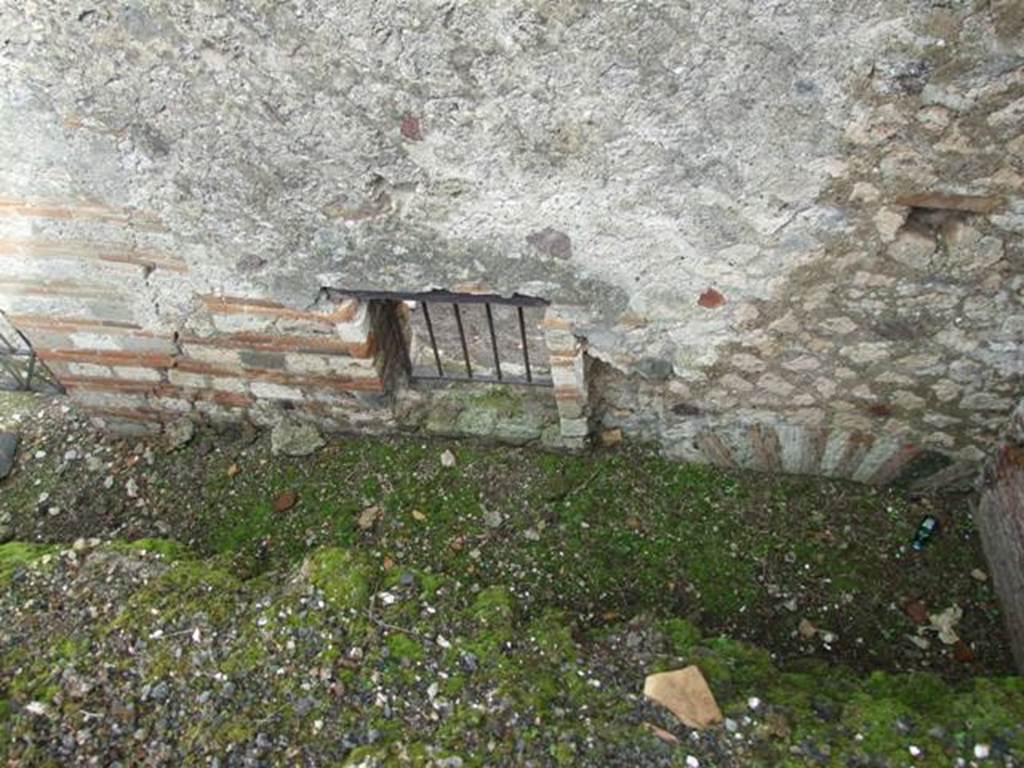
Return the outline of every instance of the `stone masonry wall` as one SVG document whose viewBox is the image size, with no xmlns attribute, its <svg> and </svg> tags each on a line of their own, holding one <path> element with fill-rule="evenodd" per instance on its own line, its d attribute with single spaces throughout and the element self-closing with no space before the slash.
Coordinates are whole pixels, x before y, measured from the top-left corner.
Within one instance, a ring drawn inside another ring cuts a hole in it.
<svg viewBox="0 0 1024 768">
<path fill-rule="evenodd" d="M 33 341 L 76 399 L 112 425 L 143 429 L 174 412 L 265 421 L 286 407 L 335 428 L 393 428 L 397 390 L 374 339 L 372 310 L 325 301 L 322 288 L 415 292 L 443 288 L 543 297 L 559 320 L 548 329 L 560 440 L 578 445 L 597 429 L 619 426 L 627 439 L 652 441 L 682 459 L 908 483 L 955 484 L 977 472 L 1021 394 L 1024 359 L 1024 6 L 1015 0 L 928 3 L 915 0 L 817 0 L 582 3 L 571 0 L 518 0 L 483 4 L 428 0 L 173 3 L 124 1 L 101 5 L 0 1 L 0 310 Z"/>
</svg>

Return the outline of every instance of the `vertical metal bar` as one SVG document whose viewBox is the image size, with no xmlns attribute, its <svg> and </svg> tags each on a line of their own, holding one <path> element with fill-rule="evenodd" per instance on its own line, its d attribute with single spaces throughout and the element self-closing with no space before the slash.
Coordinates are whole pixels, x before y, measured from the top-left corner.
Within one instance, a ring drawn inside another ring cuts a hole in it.
<svg viewBox="0 0 1024 768">
<path fill-rule="evenodd" d="M 453 303 L 452 305 L 458 329 L 466 367 L 468 377 L 473 379 L 473 375 L 464 328 L 459 307 L 457 303 Z"/>
<path fill-rule="evenodd" d="M 523 351 L 523 355 L 527 382 L 532 383 L 532 376 L 529 358 L 528 348 L 523 308 L 521 305 L 517 307 L 518 320 Z"/>
<path fill-rule="evenodd" d="M 497 378 L 500 382 L 502 379 L 502 374 L 499 354 L 494 325 L 492 313 L 492 308 L 490 303 L 485 303 L 485 311 L 490 334 L 491 344 Z"/>
<path fill-rule="evenodd" d="M 34 351 L 30 350 L 24 389 L 27 391 L 31 391 L 32 378 L 34 371 L 36 359 L 36 355 Z"/>
<path fill-rule="evenodd" d="M 439 376 L 443 378 L 444 373 L 433 328 L 428 307 L 427 302 L 421 300 L 421 305 L 423 312 L 436 365 Z"/>
</svg>

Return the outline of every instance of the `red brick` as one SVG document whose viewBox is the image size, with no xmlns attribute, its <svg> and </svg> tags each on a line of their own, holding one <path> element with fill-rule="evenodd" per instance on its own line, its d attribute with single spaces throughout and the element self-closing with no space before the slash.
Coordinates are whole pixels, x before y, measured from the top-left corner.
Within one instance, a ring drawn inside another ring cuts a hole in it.
<svg viewBox="0 0 1024 768">
<path fill-rule="evenodd" d="M 185 358 L 177 358 L 175 368 L 184 372 L 204 375 L 232 377 L 252 381 L 264 381 L 301 388 L 305 387 L 337 389 L 348 391 L 365 391 L 378 392 L 383 391 L 383 383 L 378 379 L 349 379 L 341 377 L 324 377 L 295 375 L 286 372 L 261 369 L 245 369 L 237 367 L 213 365 Z"/>
<path fill-rule="evenodd" d="M 101 377 L 79 376 L 66 376 L 61 379 L 61 384 L 69 390 L 80 389 L 114 393 L 119 392 L 123 393 L 156 394 L 163 387 L 167 386 L 159 382 L 145 381 L 136 381 Z"/>
<path fill-rule="evenodd" d="M 709 288 L 700 295 L 698 302 L 699 306 L 709 309 L 715 309 L 723 306 L 726 302 L 725 298 L 720 292 L 713 288 Z"/>
<path fill-rule="evenodd" d="M 337 339 L 309 336 L 275 335 L 242 332 L 211 337 L 184 337 L 180 339 L 182 344 L 200 345 L 229 350 L 248 350 L 274 352 L 301 352 L 313 354 L 322 354 L 343 355 L 355 358 L 366 359 L 372 358 L 376 351 L 376 341 L 372 334 L 366 343 L 358 344 L 347 343 Z"/>
<path fill-rule="evenodd" d="M 62 241 L 19 239 L 0 239 L 0 257 L 18 258 L 59 259 L 77 259 L 113 263 L 119 263 L 184 272 L 188 271 L 187 265 L 181 260 L 167 254 L 151 250 L 119 247 L 101 243 L 82 241 Z"/>
<path fill-rule="evenodd" d="M 123 419 L 132 421 L 155 422 L 163 422 L 175 418 L 180 415 L 156 409 L 144 408 L 105 408 L 83 405 L 76 406 L 93 416 Z"/>
<path fill-rule="evenodd" d="M 132 352 L 111 351 L 105 350 L 76 350 L 36 348 L 36 352 L 44 362 L 84 362 L 99 365 L 128 366 L 144 368 L 167 369 L 173 365 L 174 359 L 170 355 L 143 354 Z"/>
<path fill-rule="evenodd" d="M 134 335 L 153 338 L 158 335 L 143 331 L 137 324 L 123 322 L 71 317 L 55 318 L 47 316 L 16 314 L 8 315 L 8 320 L 18 328 L 31 328 L 43 330 L 56 330 L 72 332 L 79 331 L 112 333 L 132 331 Z"/>
<path fill-rule="evenodd" d="M 100 298 L 121 297 L 122 293 L 115 289 L 97 284 L 85 284 L 73 281 L 48 281 L 48 282 L 10 280 L 0 282 L 0 292 L 12 295 L 70 296 L 85 298 Z"/>
<path fill-rule="evenodd" d="M 166 231 L 166 226 L 156 217 L 150 214 L 119 209 L 101 203 L 85 201 L 77 202 L 47 202 L 5 198 L 0 198 L 0 217 L 37 218 L 59 220 L 92 220 L 130 224 L 136 228 L 157 231 Z"/>
<path fill-rule="evenodd" d="M 345 322 L 351 319 L 355 314 L 358 305 L 354 302 L 339 303 L 333 311 L 323 312 L 296 310 L 272 301 L 237 297 L 201 296 L 201 300 L 210 311 L 216 314 L 250 314 L 325 322 Z"/>
</svg>

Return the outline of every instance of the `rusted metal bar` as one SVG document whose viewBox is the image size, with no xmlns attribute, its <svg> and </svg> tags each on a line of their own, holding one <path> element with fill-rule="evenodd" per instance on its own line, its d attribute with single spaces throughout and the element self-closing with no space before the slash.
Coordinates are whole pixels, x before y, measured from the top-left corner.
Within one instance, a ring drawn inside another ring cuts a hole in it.
<svg viewBox="0 0 1024 768">
<path fill-rule="evenodd" d="M 458 303 L 452 303 L 452 306 L 458 330 L 466 368 L 468 377 L 471 379 L 473 378 L 473 373 L 464 329 L 461 314 Z"/>
<path fill-rule="evenodd" d="M 507 297 L 497 294 L 464 294 L 445 291 L 415 292 L 403 292 L 360 290 L 347 290 L 332 288 L 325 288 L 327 295 L 345 298 L 354 298 L 367 301 L 380 300 L 390 300 L 458 304 L 497 304 L 530 307 L 546 307 L 550 303 L 544 299 L 516 294 Z"/>
<path fill-rule="evenodd" d="M 490 335 L 492 351 L 494 360 L 496 374 L 498 381 L 502 380 L 502 374 L 499 354 L 492 312 L 491 304 L 486 302 L 485 307 L 486 316 Z"/>
<path fill-rule="evenodd" d="M 27 370 L 24 389 L 30 392 L 32 384 L 32 379 L 36 362 L 36 355 L 33 350 L 30 354 L 27 366 Z"/>
<path fill-rule="evenodd" d="M 526 380 L 531 383 L 533 381 L 529 357 L 527 337 L 526 333 L 523 306 L 517 307 L 518 321 L 523 351 L 523 355 L 525 370 Z"/>
<path fill-rule="evenodd" d="M 432 374 L 417 374 L 414 379 L 417 383 L 432 384 L 443 384 L 451 381 L 482 383 L 499 383 L 497 379 L 476 374 L 471 378 L 463 374 L 446 373 L 443 377 Z M 529 382 L 523 377 L 505 375 L 500 383 L 505 385 L 510 385 L 534 387 L 553 387 L 552 379 L 534 376 Z"/>
<path fill-rule="evenodd" d="M 421 305 L 436 365 L 439 377 L 444 378 L 444 371 L 440 357 L 432 322 L 430 316 L 427 301 L 420 301 Z"/>
</svg>

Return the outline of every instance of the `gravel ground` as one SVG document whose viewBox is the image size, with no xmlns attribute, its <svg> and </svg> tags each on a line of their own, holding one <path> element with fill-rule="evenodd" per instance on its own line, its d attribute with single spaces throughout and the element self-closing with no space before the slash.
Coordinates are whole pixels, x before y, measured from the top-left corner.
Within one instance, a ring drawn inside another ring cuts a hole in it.
<svg viewBox="0 0 1024 768">
<path fill-rule="evenodd" d="M 854 765 L 1019 765 L 1024 741 L 1024 686 L 1009 673 L 1007 646 L 962 499 L 912 499 L 836 484 L 749 479 L 670 465 L 638 451 L 575 458 L 416 440 L 341 439 L 306 460 L 271 458 L 267 438 L 250 431 L 200 432 L 184 447 L 105 439 L 60 399 L 0 397 L 0 424 L 21 434 L 16 470 L 0 489 L 0 534 L 16 541 L 0 546 L 0 752 L 10 765 L 602 765 L 643 766 Z M 700 666 L 725 714 L 725 723 L 703 731 L 690 730 L 641 695 L 645 675 L 689 664 Z M 923 510 L 941 518 L 941 534 L 918 559 L 905 547 Z M 962 645 L 944 643 L 931 619 L 949 606 L 963 614 L 952 626 Z M 680 533 L 676 504 L 701 512 Z"/>
</svg>

